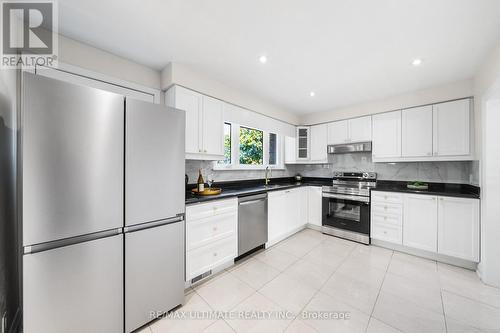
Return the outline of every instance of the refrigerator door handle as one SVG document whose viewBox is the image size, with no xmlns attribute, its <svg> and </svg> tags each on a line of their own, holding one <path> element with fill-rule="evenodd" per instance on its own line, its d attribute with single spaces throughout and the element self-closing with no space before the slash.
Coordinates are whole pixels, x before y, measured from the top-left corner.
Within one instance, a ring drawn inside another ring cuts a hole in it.
<svg viewBox="0 0 500 333">
<path fill-rule="evenodd" d="M 43 243 L 26 246 L 23 249 L 23 254 L 32 254 L 40 252 L 54 249 L 86 242 L 100 239 L 117 235 L 122 233 L 122 228 L 117 228 L 108 230 L 74 237 Z"/>
<path fill-rule="evenodd" d="M 136 225 L 123 228 L 124 233 L 129 233 L 138 231 L 151 228 L 162 226 L 164 225 L 173 223 L 180 222 L 184 220 L 184 214 L 178 214 L 174 217 L 173 217 L 156 221 L 148 222 Z"/>
</svg>

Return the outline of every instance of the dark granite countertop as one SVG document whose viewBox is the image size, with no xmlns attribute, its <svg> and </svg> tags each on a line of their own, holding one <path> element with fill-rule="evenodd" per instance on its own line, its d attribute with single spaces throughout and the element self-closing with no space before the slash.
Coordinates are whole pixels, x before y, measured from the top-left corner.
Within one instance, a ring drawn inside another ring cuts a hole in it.
<svg viewBox="0 0 500 333">
<path fill-rule="evenodd" d="M 185 203 L 190 204 L 241 196 L 250 195 L 304 186 L 330 186 L 333 178 L 303 177 L 299 183 L 291 176 L 286 178 L 272 178 L 268 186 L 264 186 L 264 179 L 245 180 L 237 181 L 230 181 L 215 183 L 211 186 L 222 188 L 222 194 L 211 196 L 196 196 L 189 191 L 197 186 L 194 184 L 188 184 L 186 194 Z M 407 182 L 399 181 L 377 180 L 377 187 L 371 190 L 376 191 L 399 192 L 434 195 L 458 197 L 471 198 L 480 198 L 480 188 L 476 186 L 465 184 L 443 183 L 429 183 L 429 190 L 415 190 L 406 188 Z"/>
<path fill-rule="evenodd" d="M 480 198 L 480 189 L 479 187 L 467 184 L 441 183 L 434 183 L 428 182 L 429 187 L 428 190 L 420 190 L 408 189 L 407 186 L 408 182 L 399 181 L 377 180 L 377 187 L 372 189 L 372 191 L 400 192 L 433 195 L 469 198 Z"/>
<path fill-rule="evenodd" d="M 235 181 L 231 181 L 215 183 L 211 187 L 218 187 L 222 188 L 222 193 L 218 195 L 208 196 L 196 196 L 189 191 L 197 186 L 194 184 L 188 184 L 187 187 L 185 204 L 190 204 L 208 201 L 255 194 L 304 186 L 324 186 L 331 185 L 332 178 L 303 177 L 299 183 L 292 177 L 288 177 L 286 178 L 272 178 L 268 186 L 263 185 L 266 182 L 262 179 Z"/>
</svg>

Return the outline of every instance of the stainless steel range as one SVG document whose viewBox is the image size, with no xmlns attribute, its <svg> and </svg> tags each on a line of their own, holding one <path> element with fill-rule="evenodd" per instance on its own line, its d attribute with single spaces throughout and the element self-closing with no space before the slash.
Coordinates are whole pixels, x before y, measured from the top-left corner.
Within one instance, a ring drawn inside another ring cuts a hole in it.
<svg viewBox="0 0 500 333">
<path fill-rule="evenodd" d="M 328 234 L 367 244 L 370 244 L 370 188 L 376 187 L 376 173 L 370 172 L 334 172 L 332 186 L 324 186 L 322 189 L 322 232 Z"/>
</svg>

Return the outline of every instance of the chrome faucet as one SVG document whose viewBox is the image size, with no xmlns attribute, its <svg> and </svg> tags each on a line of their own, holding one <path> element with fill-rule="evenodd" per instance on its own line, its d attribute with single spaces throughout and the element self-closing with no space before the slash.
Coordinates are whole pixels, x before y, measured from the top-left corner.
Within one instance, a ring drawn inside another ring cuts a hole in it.
<svg viewBox="0 0 500 333">
<path fill-rule="evenodd" d="M 265 169 L 265 183 L 266 187 L 268 185 L 270 181 L 269 176 L 271 175 L 272 177 L 272 171 L 270 167 L 268 165 Z"/>
</svg>

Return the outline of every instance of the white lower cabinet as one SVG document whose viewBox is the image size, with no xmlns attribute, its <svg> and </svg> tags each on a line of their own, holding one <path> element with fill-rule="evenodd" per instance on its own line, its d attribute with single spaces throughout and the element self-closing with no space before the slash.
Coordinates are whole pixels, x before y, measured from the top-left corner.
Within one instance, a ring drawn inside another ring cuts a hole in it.
<svg viewBox="0 0 500 333">
<path fill-rule="evenodd" d="M 397 245 L 402 245 L 408 248 L 422 250 L 433 253 L 474 262 L 479 262 L 479 199 L 413 194 L 407 194 L 391 192 L 373 191 L 371 206 L 371 238 Z"/>
<path fill-rule="evenodd" d="M 424 195 L 404 194 L 403 239 L 403 245 L 410 247 L 433 252 L 437 252 L 437 227 L 438 223 L 437 204 L 437 196 Z"/>
<path fill-rule="evenodd" d="M 478 262 L 479 258 L 479 200 L 473 199 L 446 197 L 440 197 L 438 201 L 438 253 L 463 259 Z"/>
<path fill-rule="evenodd" d="M 318 186 L 313 186 L 306 188 L 308 192 L 308 223 L 316 226 L 321 227 L 322 225 L 322 188 Z"/>
<path fill-rule="evenodd" d="M 371 212 L 371 229 L 370 234 L 371 238 L 400 245 L 402 244 L 402 224 L 403 218 L 402 214 L 403 210 L 402 208 L 403 200 L 402 194 L 398 193 L 377 191 L 372 193 Z"/>
<path fill-rule="evenodd" d="M 287 237 L 302 227 L 307 223 L 305 214 L 308 209 L 307 204 L 307 187 L 299 187 L 287 190 L 273 191 L 268 193 L 268 239 L 267 246 L 274 244 Z"/>
<path fill-rule="evenodd" d="M 218 266 L 234 259 L 237 255 L 237 248 L 238 202 L 236 197 L 231 199 L 213 201 L 206 203 L 188 205 L 186 208 L 186 282 Z"/>
<path fill-rule="evenodd" d="M 299 197 L 300 213 L 300 217 L 298 223 L 299 226 L 304 225 L 308 223 L 309 215 L 309 194 L 308 187 L 300 187 L 299 190 Z"/>
</svg>

